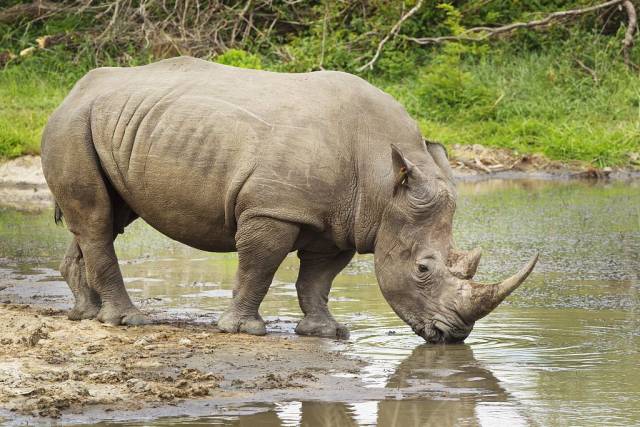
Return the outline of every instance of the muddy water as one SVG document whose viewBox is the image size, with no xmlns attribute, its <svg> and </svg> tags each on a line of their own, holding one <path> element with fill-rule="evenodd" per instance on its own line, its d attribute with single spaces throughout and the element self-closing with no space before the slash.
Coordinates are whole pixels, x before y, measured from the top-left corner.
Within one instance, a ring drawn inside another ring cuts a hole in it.
<svg viewBox="0 0 640 427">
<path fill-rule="evenodd" d="M 312 389 L 304 400 L 256 403 L 224 407 L 211 406 L 211 418 L 152 419 L 139 425 L 335 425 L 498 425 L 640 425 L 640 184 L 634 183 L 591 184 L 575 182 L 518 181 L 491 181 L 461 184 L 455 230 L 458 247 L 481 246 L 485 250 L 478 278 L 486 282 L 504 277 L 525 261 L 535 248 L 541 252 L 540 262 L 528 282 L 492 315 L 479 322 L 464 345 L 428 346 L 394 315 L 377 289 L 372 256 L 358 256 L 337 279 L 332 290 L 330 306 L 336 318 L 350 326 L 352 336 L 348 342 L 326 341 L 327 350 L 338 350 L 363 358 L 368 362 L 361 373 L 362 389 L 335 402 L 313 395 Z M 208 322 L 216 318 L 229 301 L 237 262 L 234 254 L 207 254 L 170 241 L 138 221 L 116 243 L 129 292 L 147 310 Z M 56 266 L 68 240 L 65 231 L 51 226 L 51 212 L 32 214 L 0 209 L 0 263 L 0 267 L 27 275 L 46 273 Z M 281 267 L 262 307 L 270 331 L 291 334 L 300 315 L 294 287 L 298 262 L 292 254 Z"/>
</svg>

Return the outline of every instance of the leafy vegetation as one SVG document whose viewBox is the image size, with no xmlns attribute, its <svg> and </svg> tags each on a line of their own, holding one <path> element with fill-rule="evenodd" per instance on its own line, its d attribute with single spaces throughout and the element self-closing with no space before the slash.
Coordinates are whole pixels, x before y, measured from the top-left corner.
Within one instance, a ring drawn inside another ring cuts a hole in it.
<svg viewBox="0 0 640 427">
<path fill-rule="evenodd" d="M 596 166 L 625 165 L 640 152 L 640 87 L 637 70 L 624 64 L 620 50 L 625 31 L 626 15 L 615 6 L 542 30 L 522 30 L 491 41 L 466 42 L 460 41 L 421 46 L 410 38 L 461 34 L 468 28 L 480 25 L 493 26 L 543 17 L 549 12 L 595 4 L 587 0 L 557 0 L 542 2 L 491 0 L 424 1 L 419 10 L 400 27 L 396 35 L 389 32 L 416 1 L 395 2 L 386 0 L 285 2 L 258 0 L 250 3 L 129 0 L 96 0 L 85 7 L 75 1 L 54 2 L 44 15 L 19 17 L 10 22 L 0 19 L 0 62 L 5 58 L 0 74 L 0 158 L 38 152 L 40 134 L 48 116 L 79 77 L 91 68 L 103 65 L 137 65 L 180 54 L 189 54 L 235 66 L 290 72 L 336 69 L 356 73 L 396 97 L 419 122 L 425 136 L 449 144 L 475 144 L 511 148 L 523 153 L 541 152 L 553 159 L 587 161 Z M 371 70 L 357 71 L 375 55 L 381 39 L 390 34 Z M 37 46 L 37 37 L 49 36 L 50 45 L 41 39 L 42 47 L 20 56 L 22 50 Z M 631 51 L 631 61 L 640 63 L 637 51 Z"/>
</svg>

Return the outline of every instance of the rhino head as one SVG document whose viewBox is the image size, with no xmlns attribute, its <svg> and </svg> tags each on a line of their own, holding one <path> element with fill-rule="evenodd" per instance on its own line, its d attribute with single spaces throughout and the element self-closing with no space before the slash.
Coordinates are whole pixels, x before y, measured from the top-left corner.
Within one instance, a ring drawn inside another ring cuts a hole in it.
<svg viewBox="0 0 640 427">
<path fill-rule="evenodd" d="M 461 342 L 469 335 L 476 321 L 490 313 L 496 307 L 527 278 L 537 262 L 537 254 L 516 274 L 500 283 L 490 284 L 480 284 L 472 280 L 480 260 L 481 250 L 477 249 L 467 252 L 454 249 L 452 237 L 452 224 L 456 203 L 456 192 L 445 149 L 439 144 L 426 141 L 424 153 L 413 153 L 414 161 L 410 160 L 397 147 L 392 146 L 392 168 L 395 179 L 393 195 L 386 204 L 376 239 L 374 254 L 376 275 L 383 295 L 396 313 L 419 335 L 429 342 L 436 343 Z"/>
</svg>

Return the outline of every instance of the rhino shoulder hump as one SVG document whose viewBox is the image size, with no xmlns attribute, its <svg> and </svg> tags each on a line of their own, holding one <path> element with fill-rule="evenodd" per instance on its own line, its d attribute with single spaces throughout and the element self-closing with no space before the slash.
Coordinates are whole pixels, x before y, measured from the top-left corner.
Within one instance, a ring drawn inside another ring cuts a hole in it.
<svg viewBox="0 0 640 427">
<path fill-rule="evenodd" d="M 178 57 L 170 58 L 149 64 L 133 68 L 137 68 L 147 70 L 176 71 L 192 71 L 208 69 L 212 66 L 218 65 L 209 61 L 189 56 L 180 56 Z"/>
</svg>

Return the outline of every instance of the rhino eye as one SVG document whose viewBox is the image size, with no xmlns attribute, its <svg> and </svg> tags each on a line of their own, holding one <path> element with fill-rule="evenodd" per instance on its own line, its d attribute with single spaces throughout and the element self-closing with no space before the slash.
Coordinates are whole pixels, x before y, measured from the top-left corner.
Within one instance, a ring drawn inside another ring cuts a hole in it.
<svg viewBox="0 0 640 427">
<path fill-rule="evenodd" d="M 425 264 L 418 264 L 418 271 L 422 273 L 426 273 L 429 272 L 429 267 Z"/>
</svg>

